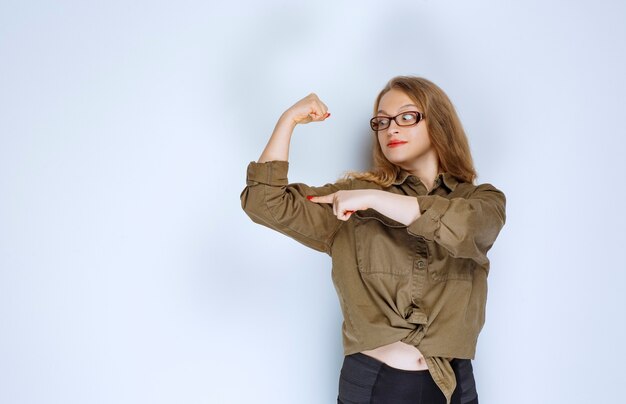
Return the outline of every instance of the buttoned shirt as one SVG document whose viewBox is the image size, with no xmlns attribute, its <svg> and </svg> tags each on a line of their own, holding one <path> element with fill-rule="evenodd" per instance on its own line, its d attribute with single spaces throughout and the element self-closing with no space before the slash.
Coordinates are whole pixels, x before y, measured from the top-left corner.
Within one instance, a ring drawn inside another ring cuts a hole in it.
<svg viewBox="0 0 626 404">
<path fill-rule="evenodd" d="M 374 182 L 355 179 L 343 180 L 317 187 L 287 181 L 289 162 L 276 160 L 262 163 L 250 162 L 247 169 L 246 185 L 240 196 L 242 208 L 253 221 L 282 233 L 313 249 L 326 253 L 332 257 L 332 277 L 343 315 L 342 334 L 344 355 L 372 349 L 398 341 L 413 345 L 424 355 L 429 371 L 449 402 L 456 385 L 455 375 L 449 362 L 454 358 L 474 359 L 478 336 L 484 324 L 490 262 L 487 255 L 505 222 L 505 194 L 490 184 L 475 185 L 458 180 L 448 173 L 439 173 L 429 191 L 419 178 L 402 169 L 392 185 L 384 188 Z M 421 216 L 407 226 L 372 209 L 358 210 L 345 222 L 334 216 L 331 204 L 312 203 L 305 197 L 327 195 L 339 190 L 376 189 L 417 198 Z"/>
</svg>

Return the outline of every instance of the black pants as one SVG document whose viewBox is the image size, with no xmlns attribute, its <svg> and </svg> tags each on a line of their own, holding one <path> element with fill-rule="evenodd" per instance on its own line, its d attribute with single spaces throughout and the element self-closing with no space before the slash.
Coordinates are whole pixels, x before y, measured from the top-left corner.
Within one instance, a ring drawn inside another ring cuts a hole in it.
<svg viewBox="0 0 626 404">
<path fill-rule="evenodd" d="M 340 377 L 337 404 L 446 404 L 445 397 L 433 379 L 428 370 L 405 370 L 394 368 L 376 359 L 361 353 L 345 356 Z M 451 400 L 451 404 L 478 404 L 478 399 L 471 360 L 467 359 L 453 359 L 451 364 L 457 380 L 457 385 Z"/>
</svg>

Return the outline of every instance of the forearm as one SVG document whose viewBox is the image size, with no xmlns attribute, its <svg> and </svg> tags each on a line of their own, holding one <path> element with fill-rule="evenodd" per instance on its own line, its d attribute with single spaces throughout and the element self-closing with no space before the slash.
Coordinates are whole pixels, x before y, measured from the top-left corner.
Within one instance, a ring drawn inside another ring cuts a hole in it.
<svg viewBox="0 0 626 404">
<path fill-rule="evenodd" d="M 419 205 L 415 197 L 395 194 L 390 192 L 375 190 L 369 207 L 390 218 L 407 226 L 416 220 L 421 215 L 420 212 Z"/>
<path fill-rule="evenodd" d="M 278 121 L 270 138 L 263 152 L 259 158 L 258 163 L 276 160 L 284 161 L 288 161 L 289 150 L 291 137 L 296 124 L 290 116 L 283 114 Z"/>
<path fill-rule="evenodd" d="M 318 98 L 316 94 L 311 93 L 286 110 L 281 116 L 276 125 L 273 133 L 266 147 L 260 157 L 257 163 L 264 163 L 270 161 L 288 161 L 289 147 L 292 134 L 294 129 L 297 124 L 304 124 L 315 121 L 323 121 L 331 114 L 327 112 L 327 106 Z"/>
</svg>

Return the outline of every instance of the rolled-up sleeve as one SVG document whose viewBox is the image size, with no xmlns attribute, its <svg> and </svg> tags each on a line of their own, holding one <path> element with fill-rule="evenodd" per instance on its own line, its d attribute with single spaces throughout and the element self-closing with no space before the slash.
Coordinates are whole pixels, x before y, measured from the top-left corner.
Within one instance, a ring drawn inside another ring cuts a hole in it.
<svg viewBox="0 0 626 404">
<path fill-rule="evenodd" d="M 280 232 L 313 249 L 331 254 L 331 246 L 336 233 L 344 222 L 340 220 L 333 214 L 332 205 L 311 202 L 306 198 L 309 194 L 314 196 L 330 194 L 343 189 L 350 189 L 350 181 L 328 184 L 318 187 L 309 186 L 302 183 L 288 183 L 288 172 L 289 162 L 276 160 L 261 163 L 250 162 L 247 169 L 246 186 L 241 193 L 240 198 L 242 208 L 252 221 Z"/>
<path fill-rule="evenodd" d="M 409 233 L 416 236 L 421 236 L 428 240 L 436 242 L 449 251 L 452 256 L 459 258 L 467 258 L 475 260 L 479 265 L 486 265 L 488 261 L 486 254 L 495 241 L 506 220 L 505 210 L 506 200 L 504 193 L 490 184 L 480 184 L 468 198 L 454 198 L 448 199 L 438 195 L 425 195 L 416 197 L 420 208 L 421 216 L 407 227 Z"/>
<path fill-rule="evenodd" d="M 246 183 L 248 186 L 252 185 L 263 184 L 273 186 L 284 186 L 288 185 L 288 169 L 289 165 L 288 161 L 282 161 L 276 160 L 262 163 L 250 162 L 247 168 L 247 172 Z"/>
</svg>

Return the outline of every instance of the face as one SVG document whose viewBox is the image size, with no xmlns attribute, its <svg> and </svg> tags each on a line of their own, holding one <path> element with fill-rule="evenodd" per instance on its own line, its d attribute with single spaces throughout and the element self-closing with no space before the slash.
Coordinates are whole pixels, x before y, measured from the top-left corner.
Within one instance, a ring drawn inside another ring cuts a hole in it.
<svg viewBox="0 0 626 404">
<path fill-rule="evenodd" d="M 383 153 L 390 162 L 410 172 L 420 171 L 427 165 L 437 160 L 436 153 L 431 144 L 426 124 L 423 119 L 416 125 L 407 127 L 400 126 L 392 119 L 388 128 L 377 132 L 378 140 Z M 393 117 L 403 112 L 414 111 L 423 112 L 402 90 L 392 89 L 384 94 L 380 101 L 377 116 Z M 402 116 L 396 118 L 400 120 Z"/>
</svg>

